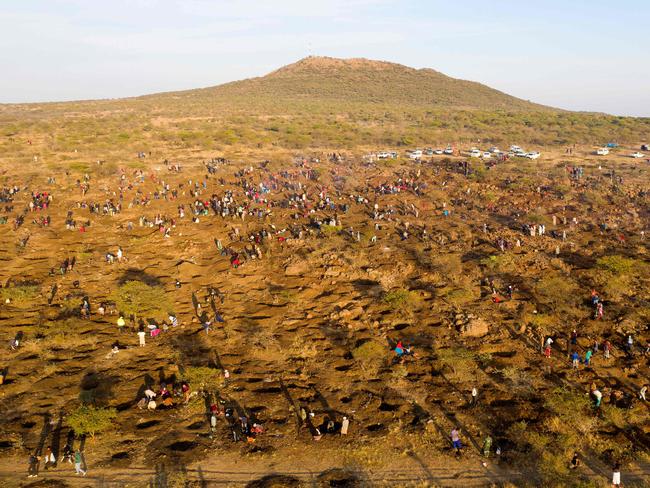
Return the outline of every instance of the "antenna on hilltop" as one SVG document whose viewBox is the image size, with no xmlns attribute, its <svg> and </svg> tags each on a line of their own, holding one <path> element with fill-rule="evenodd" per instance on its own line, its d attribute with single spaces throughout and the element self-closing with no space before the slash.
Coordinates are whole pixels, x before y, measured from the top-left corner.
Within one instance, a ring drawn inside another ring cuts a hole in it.
<svg viewBox="0 0 650 488">
<path fill-rule="evenodd" d="M 308 42 L 307 45 L 308 52 L 308 56 L 313 56 L 313 53 L 312 46 L 311 42 Z"/>
</svg>

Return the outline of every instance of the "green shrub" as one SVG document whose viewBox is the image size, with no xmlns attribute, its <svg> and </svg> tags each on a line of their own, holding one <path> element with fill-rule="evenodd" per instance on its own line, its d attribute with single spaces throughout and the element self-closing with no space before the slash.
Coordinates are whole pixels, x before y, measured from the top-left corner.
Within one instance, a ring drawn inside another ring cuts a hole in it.
<svg viewBox="0 0 650 488">
<path fill-rule="evenodd" d="M 215 389 L 221 384 L 221 375 L 219 370 L 207 367 L 195 367 L 191 366 L 184 368 L 181 372 L 181 378 L 189 384 L 193 389 L 206 391 Z"/>
<path fill-rule="evenodd" d="M 98 408 L 86 405 L 82 405 L 73 412 L 67 416 L 67 423 L 77 435 L 89 435 L 93 438 L 96 433 L 103 431 L 113 426 L 113 421 L 117 415 L 116 410 L 111 408 Z"/>
<path fill-rule="evenodd" d="M 127 281 L 111 294 L 110 299 L 115 302 L 117 307 L 120 312 L 127 315 L 142 316 L 146 314 L 162 314 L 167 312 L 171 308 L 165 292 L 163 288 L 158 286 L 150 286 L 143 282 L 139 281 Z"/>
<path fill-rule="evenodd" d="M 383 298 L 383 302 L 387 304 L 391 310 L 406 310 L 411 308 L 413 299 L 410 291 L 403 289 L 396 289 L 398 290 L 393 290 L 384 294 Z"/>
<path fill-rule="evenodd" d="M 562 312 L 575 314 L 576 310 L 575 308 L 578 303 L 580 295 L 579 290 L 575 284 L 567 276 L 557 275 L 549 275 L 545 277 L 536 284 L 534 289 L 535 297 L 538 302 L 548 307 L 556 312 Z"/>
<path fill-rule="evenodd" d="M 503 253 L 505 254 L 494 255 L 481 259 L 480 264 L 486 267 L 491 271 L 495 271 L 500 273 L 504 273 L 511 272 L 516 269 L 515 260 L 512 254 Z"/>
<path fill-rule="evenodd" d="M 596 263 L 597 267 L 610 273 L 617 276 L 629 274 L 631 272 L 638 266 L 643 264 L 636 260 L 617 255 L 612 255 L 599 258 Z"/>
<path fill-rule="evenodd" d="M 386 355 L 386 348 L 377 342 L 373 341 L 367 341 L 353 350 L 352 349 L 352 354 L 355 359 L 359 361 L 365 362 L 369 362 L 383 359 Z"/>
<path fill-rule="evenodd" d="M 320 229 L 321 233 L 328 236 L 340 232 L 343 228 L 342 226 L 324 225 L 322 225 Z"/>
<path fill-rule="evenodd" d="M 29 304 L 31 302 L 38 296 L 39 291 L 39 287 L 35 285 L 18 284 L 16 285 L 0 289 L 0 295 L 2 302 L 6 302 L 6 300 L 10 300 L 11 304 L 17 306 Z"/>
</svg>

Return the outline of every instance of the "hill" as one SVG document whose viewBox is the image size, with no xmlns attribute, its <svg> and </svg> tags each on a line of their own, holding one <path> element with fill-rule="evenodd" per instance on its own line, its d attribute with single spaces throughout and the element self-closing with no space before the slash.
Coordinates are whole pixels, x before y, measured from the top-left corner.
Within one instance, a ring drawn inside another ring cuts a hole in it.
<svg viewBox="0 0 650 488">
<path fill-rule="evenodd" d="M 505 145 L 513 143 L 535 146 L 582 144 L 596 145 L 612 140 L 635 145 L 646 139 L 650 128 L 650 118 L 621 117 L 564 111 L 524 101 L 477 83 L 454 79 L 430 69 L 415 69 L 392 63 L 359 59 L 309 57 L 260 77 L 207 88 L 155 94 L 134 98 L 57 103 L 0 105 L 0 161 L 10 157 L 12 163 L 31 161 L 34 152 L 54 164 L 64 158 L 75 160 L 81 146 L 91 158 L 118 162 L 132 152 L 182 148 L 188 151 L 237 151 L 252 148 L 294 150 L 316 149 L 321 150 L 396 148 L 416 145 L 475 144 L 478 139 L 487 144 Z M 28 152 L 18 141 L 22 138 L 35 142 Z"/>
<path fill-rule="evenodd" d="M 226 84 L 211 88 L 175 93 L 176 96 L 192 98 L 218 98 L 231 101 L 243 97 L 251 108 L 261 101 L 288 102 L 302 101 L 327 104 L 334 106 L 347 103 L 392 106 L 412 106 L 430 109 L 438 108 L 523 111 L 551 111 L 555 109 L 521 100 L 478 83 L 452 78 L 431 69 L 416 69 L 393 63 L 363 59 L 340 59 L 324 57 L 307 57 L 297 62 L 281 68 L 265 76 Z"/>
</svg>

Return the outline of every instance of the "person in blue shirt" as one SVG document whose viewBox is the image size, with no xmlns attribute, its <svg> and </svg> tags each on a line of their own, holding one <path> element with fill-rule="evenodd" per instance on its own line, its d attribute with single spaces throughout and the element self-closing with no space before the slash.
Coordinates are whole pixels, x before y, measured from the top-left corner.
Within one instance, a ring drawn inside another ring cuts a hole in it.
<svg viewBox="0 0 650 488">
<path fill-rule="evenodd" d="M 580 358 L 577 352 L 574 351 L 571 355 L 570 358 L 572 361 L 572 365 L 573 369 L 578 369 Z"/>
</svg>

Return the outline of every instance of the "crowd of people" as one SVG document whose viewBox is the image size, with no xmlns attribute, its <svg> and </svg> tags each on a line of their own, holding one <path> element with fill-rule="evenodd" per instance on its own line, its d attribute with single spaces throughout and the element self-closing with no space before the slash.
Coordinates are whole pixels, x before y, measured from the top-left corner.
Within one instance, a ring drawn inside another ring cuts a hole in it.
<svg viewBox="0 0 650 488">
<path fill-rule="evenodd" d="M 92 177 L 86 175 L 76 184 L 83 197 L 72 208 L 88 210 L 88 219 L 79 222 L 69 209 L 64 223 L 67 229 L 85 232 L 91 225 L 110 225 L 111 218 L 128 221 L 119 228 L 134 236 L 150 227 L 152 243 L 159 236 L 172 241 L 183 231 L 191 227 L 206 233 L 218 228 L 213 237 L 216 249 L 212 258 L 226 260 L 233 269 L 255 264 L 274 252 L 282 252 L 290 241 L 302 242 L 328 239 L 333 235 L 343 235 L 353 245 L 360 245 L 363 239 L 371 246 L 379 241 L 395 245 L 408 241 L 445 243 L 452 238 L 436 227 L 436 219 L 457 217 L 465 220 L 464 211 L 479 204 L 469 201 L 470 188 L 462 195 L 448 196 L 432 204 L 425 198 L 431 190 L 442 191 L 458 173 L 433 181 L 420 168 L 394 171 L 389 177 L 359 179 L 351 186 L 352 175 L 335 168 L 330 170 L 328 184 L 311 160 L 301 159 L 293 166 L 273 173 L 266 164 L 234 168 L 224 158 L 214 158 L 204 163 L 207 174 L 199 178 L 185 177 L 180 164 L 166 162 L 169 173 L 164 178 L 154 173 L 120 171 L 114 190 L 105 191 L 109 196 L 100 198 L 89 194 Z M 470 221 L 478 235 L 482 234 L 496 254 L 528 246 L 536 251 L 565 242 L 579 231 L 577 218 L 568 211 L 559 218 L 554 214 L 542 223 L 529 220 L 522 223 L 522 210 L 503 202 L 501 207 L 484 205 L 485 221 Z M 212 436 L 222 419 L 234 442 L 252 442 L 266 431 L 260 419 L 186 381 L 160 382 L 159 387 L 147 384 L 135 406 L 154 415 L 189 403 L 194 396 L 205 395 L 209 405 L 205 415 Z M 117 359 L 125 349 L 148 346 L 193 319 L 181 320 L 173 310 L 163 319 L 136 320 L 135 316 L 119 310 L 103 296 L 80 295 L 79 317 L 90 320 L 94 312 L 91 302 L 99 303 L 96 312 L 99 316 L 114 315 L 115 335 L 106 357 Z M 566 339 L 567 367 L 577 371 L 597 368 L 601 361 L 612 360 L 614 348 L 620 348 L 630 359 L 638 354 L 650 355 L 650 345 L 639 348 L 632 332 L 616 339 L 583 337 L 577 325 Z M 349 435 L 350 417 L 329 414 L 317 421 L 314 412 L 303 406 L 298 411 L 300 426 L 307 428 L 315 442 L 328 435 Z M 209 335 L 217 324 L 225 323 L 224 295 L 210 288 L 204 308 L 197 300 L 194 311 L 201 330 Z M 587 393 L 598 410 L 604 400 L 617 406 L 630 403 L 629 393 L 593 381 Z M 393 342 L 387 354 L 393 364 L 407 365 L 419 358 L 409 337 Z M 106 242 L 102 251 L 106 265 L 118 266 L 129 261 L 122 246 Z M 496 304 L 515 300 L 515 283 L 499 288 L 489 278 L 485 283 L 491 290 L 491 301 Z M 44 470 L 57 465 L 57 454 L 48 449 L 43 454 L 30 455 L 30 476 L 38 475 L 38 462 L 44 462 Z M 52 192 L 32 192 L 28 205 L 30 212 L 51 210 Z M 605 322 L 609 319 L 601 294 L 593 290 L 589 299 L 592 319 Z M 560 333 L 544 336 L 542 350 L 547 363 L 554 361 L 562 337 Z M 58 463 L 74 461 L 77 474 L 86 474 L 82 453 L 66 446 Z M 502 453 L 500 442 L 487 433 L 483 439 L 481 452 L 485 458 Z M 459 455 L 464 448 L 459 426 L 449 432 L 450 448 Z M 15 186 L 0 189 L 0 201 L 9 209 L 20 189 Z M 76 257 L 66 257 L 58 267 L 62 278 L 75 270 Z M 507 226 L 496 227 L 487 215 L 499 211 L 512 218 Z M 568 172 L 572 179 L 584 180 L 584 168 L 571 168 Z M 463 178 L 471 178 L 470 165 L 456 168 Z M 52 225 L 48 214 L 33 222 L 43 227 Z M 645 402 L 648 385 L 643 383 L 636 399 Z M 478 390 L 472 388 L 470 405 L 477 406 Z M 22 337 L 11 342 L 12 351 L 20 347 Z M 570 464 L 576 468 L 581 464 L 577 452 Z M 230 372 L 223 369 L 224 385 L 230 380 Z M 181 288 L 181 281 L 177 279 L 174 287 Z M 59 279 L 52 267 L 51 277 Z"/>
</svg>

